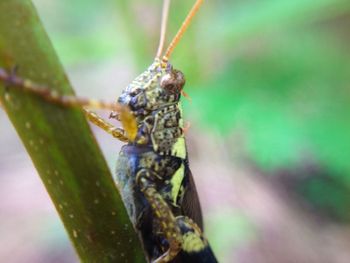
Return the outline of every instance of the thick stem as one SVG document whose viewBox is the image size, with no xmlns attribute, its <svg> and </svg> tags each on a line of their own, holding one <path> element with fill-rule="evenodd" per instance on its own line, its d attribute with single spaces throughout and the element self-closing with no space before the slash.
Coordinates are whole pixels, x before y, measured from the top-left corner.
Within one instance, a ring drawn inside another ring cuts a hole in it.
<svg viewBox="0 0 350 263">
<path fill-rule="evenodd" d="M 70 109 L 51 104 L 32 94 L 17 89 L 5 88 L 5 83 L 0 83 L 0 98 L 4 108 L 22 140 L 58 212 L 82 262 L 145 262 L 144 256 L 138 239 L 128 218 L 125 208 L 117 191 L 110 172 L 93 136 L 81 109 Z M 7 69 L 17 67 L 17 75 L 45 85 L 54 89 L 63 94 L 73 94 L 72 90 L 61 65 L 39 20 L 32 4 L 29 0 L 8 0 L 0 2 L 0 66 Z"/>
</svg>

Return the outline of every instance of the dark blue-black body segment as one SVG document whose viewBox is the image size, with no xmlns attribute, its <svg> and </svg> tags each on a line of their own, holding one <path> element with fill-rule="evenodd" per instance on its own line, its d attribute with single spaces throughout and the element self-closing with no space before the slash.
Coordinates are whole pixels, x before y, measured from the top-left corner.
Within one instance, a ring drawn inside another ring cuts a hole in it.
<svg viewBox="0 0 350 263">
<path fill-rule="evenodd" d="M 154 216 L 152 209 L 136 181 L 136 176 L 138 171 L 146 168 L 160 176 L 153 181 L 158 191 L 166 197 L 171 188 L 164 182 L 169 180 L 173 174 L 180 166 L 182 162 L 180 158 L 169 156 L 162 156 L 154 152 L 152 148 L 147 146 L 143 147 L 130 145 L 127 145 L 122 148 L 118 158 L 116 170 L 116 179 L 118 187 L 122 195 L 123 200 L 130 218 L 142 242 L 145 251 L 149 260 L 159 257 L 165 252 L 160 249 L 167 246 L 167 241 L 160 235 L 154 233 L 159 233 L 158 222 Z M 175 216 L 182 213 L 180 206 L 176 207 L 169 205 Z"/>
<path fill-rule="evenodd" d="M 158 190 L 167 202 L 175 217 L 180 216 L 186 216 L 190 218 L 202 229 L 202 215 L 197 193 L 189 167 L 187 159 L 185 160 L 172 156 L 165 156 L 155 153 L 152 148 L 147 146 L 143 147 L 132 145 L 127 145 L 122 148 L 117 162 L 116 175 L 116 179 L 118 187 L 122 195 L 123 200 L 129 215 L 142 242 L 145 251 L 150 261 L 164 254 L 164 250 L 167 246 L 167 240 L 159 234 L 158 221 L 153 215 L 151 207 L 144 195 L 141 191 L 136 181 L 136 174 L 140 169 L 149 168 L 159 176 L 154 182 Z M 185 166 L 185 175 L 182 184 L 184 193 L 175 207 L 167 198 L 167 193 L 171 188 L 168 183 L 174 173 L 182 164 Z M 191 253 L 181 251 L 172 262 L 207 262 L 212 263 L 217 262 L 209 246 L 202 251 Z"/>
</svg>

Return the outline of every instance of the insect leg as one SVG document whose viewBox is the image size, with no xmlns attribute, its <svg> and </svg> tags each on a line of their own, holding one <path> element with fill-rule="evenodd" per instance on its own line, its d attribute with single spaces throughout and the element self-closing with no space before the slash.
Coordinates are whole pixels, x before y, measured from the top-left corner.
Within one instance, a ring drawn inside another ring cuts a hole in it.
<svg viewBox="0 0 350 263">
<path fill-rule="evenodd" d="M 89 121 L 105 131 L 110 134 L 115 138 L 119 139 L 119 140 L 124 142 L 128 142 L 129 140 L 124 130 L 120 128 L 118 128 L 108 122 L 95 113 L 89 110 L 85 109 L 84 108 L 84 112 L 86 116 Z"/>
<path fill-rule="evenodd" d="M 141 190 L 145 196 L 151 207 L 154 215 L 159 221 L 160 226 L 159 226 L 167 241 L 169 245 L 168 251 L 166 251 L 163 255 L 156 259 L 153 263 L 162 263 L 168 262 L 175 258 L 181 250 L 182 236 L 181 231 L 171 210 L 161 195 L 156 189 L 152 179 L 152 174 L 146 169 L 141 169 L 136 176 L 136 180 L 140 186 Z"/>
<path fill-rule="evenodd" d="M 8 89 L 12 87 L 20 89 L 24 91 L 30 92 L 38 96 L 47 101 L 66 107 L 83 107 L 115 111 L 118 112 L 118 119 L 121 121 L 125 131 L 114 126 L 103 119 L 95 113 L 85 110 L 84 111 L 88 119 L 102 129 L 111 134 L 116 138 L 122 141 L 126 141 L 133 140 L 136 135 L 136 121 L 130 112 L 129 109 L 116 103 L 111 103 L 98 100 L 82 98 L 74 96 L 60 94 L 56 91 L 50 89 L 46 86 L 38 84 L 26 79 L 23 79 L 15 75 L 15 72 L 8 72 L 4 69 L 0 67 L 0 81 L 3 81 Z"/>
<path fill-rule="evenodd" d="M 47 86 L 35 83 L 30 80 L 21 78 L 16 75 L 15 72 L 10 72 L 0 67 L 0 81 L 3 81 L 8 89 L 11 87 L 22 89 L 23 91 L 27 91 L 37 95 L 41 97 L 45 100 L 64 106 L 69 107 L 85 107 L 99 109 L 114 110 L 118 110 L 118 106 L 114 103 L 112 103 L 90 99 L 82 98 L 74 96 L 66 95 L 59 94 L 56 90 L 50 90 Z"/>
</svg>

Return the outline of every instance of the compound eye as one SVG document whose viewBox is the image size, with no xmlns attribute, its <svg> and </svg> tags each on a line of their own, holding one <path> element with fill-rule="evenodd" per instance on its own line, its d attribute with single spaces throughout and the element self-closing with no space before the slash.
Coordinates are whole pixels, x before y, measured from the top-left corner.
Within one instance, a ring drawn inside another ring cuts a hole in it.
<svg viewBox="0 0 350 263">
<path fill-rule="evenodd" d="M 178 71 L 173 71 L 173 72 L 165 74 L 162 78 L 160 82 L 160 86 L 164 89 L 170 93 L 175 94 L 179 94 L 181 91 L 183 87 L 185 81 L 182 73 Z"/>
<path fill-rule="evenodd" d="M 178 90 L 180 89 L 174 84 L 168 84 L 163 87 L 163 88 L 170 93 L 175 94 L 180 92 L 181 90 L 182 89 Z"/>
</svg>

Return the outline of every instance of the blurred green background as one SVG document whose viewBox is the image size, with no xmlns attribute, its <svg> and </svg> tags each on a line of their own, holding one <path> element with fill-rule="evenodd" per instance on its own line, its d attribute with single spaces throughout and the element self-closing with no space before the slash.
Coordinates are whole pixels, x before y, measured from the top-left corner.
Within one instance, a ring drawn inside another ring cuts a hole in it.
<svg viewBox="0 0 350 263">
<path fill-rule="evenodd" d="M 188 137 L 191 166 L 201 195 L 205 217 L 207 235 L 221 262 L 349 262 L 350 182 L 350 2 L 345 0 L 296 0 L 292 1 L 270 0 L 206 1 L 170 59 L 173 66 L 184 72 L 187 82 L 185 89 L 192 100 L 184 99 L 185 117 L 191 124 Z M 40 16 L 78 94 L 84 96 L 107 99 L 116 99 L 122 88 L 152 63 L 157 48 L 162 0 L 99 1 L 95 0 L 34 0 Z M 10 262 L 77 262 L 56 216 L 51 208 L 46 222 L 52 231 L 36 229 L 27 240 L 38 240 L 38 245 L 24 251 L 22 256 L 13 257 L 5 236 L 0 241 L 0 257 Z M 25 170 L 9 165 L 15 160 L 35 173 L 27 158 L 17 153 L 22 150 L 4 114 L 1 113 L 1 154 L 0 169 L 3 188 L 15 187 L 19 174 Z M 172 2 L 167 36 L 169 42 L 176 32 L 194 1 L 178 0 Z M 95 131 L 111 167 L 113 167 L 120 145 L 100 132 Z M 9 205 L 0 208 L 8 220 L 26 215 L 13 214 L 14 206 Z M 23 206 L 31 209 L 33 196 L 28 191 L 28 198 L 19 199 Z M 38 218 L 34 218 L 26 231 L 39 223 Z M 39 180 L 32 173 L 23 180 Z M 24 246 L 15 240 L 12 249 Z M 42 188 L 39 182 L 30 190 Z M 28 261 L 28 254 L 37 256 Z M 19 231 L 15 224 L 12 229 Z"/>
</svg>

